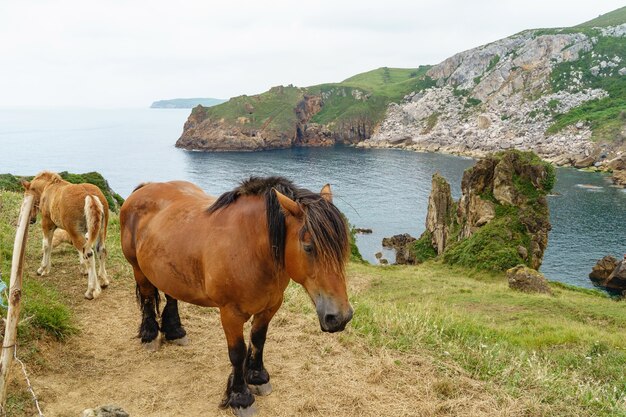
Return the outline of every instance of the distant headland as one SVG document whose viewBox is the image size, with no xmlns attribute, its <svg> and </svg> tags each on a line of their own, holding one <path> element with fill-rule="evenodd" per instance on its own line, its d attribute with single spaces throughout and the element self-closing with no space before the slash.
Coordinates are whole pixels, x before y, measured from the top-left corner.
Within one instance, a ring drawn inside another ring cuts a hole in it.
<svg viewBox="0 0 626 417">
<path fill-rule="evenodd" d="M 210 98 L 175 98 L 177 99 L 160 100 L 156 101 L 151 104 L 150 108 L 192 108 L 198 105 L 202 105 L 204 107 L 209 107 L 220 104 L 228 100 L 223 99 Z"/>
</svg>

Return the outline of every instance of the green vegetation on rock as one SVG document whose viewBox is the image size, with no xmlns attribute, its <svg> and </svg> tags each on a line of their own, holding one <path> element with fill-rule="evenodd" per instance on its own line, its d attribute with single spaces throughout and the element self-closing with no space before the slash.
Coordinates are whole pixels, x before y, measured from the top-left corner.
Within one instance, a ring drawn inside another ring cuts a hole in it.
<svg viewBox="0 0 626 417">
<path fill-rule="evenodd" d="M 581 121 L 589 124 L 593 132 L 592 139 L 610 141 L 624 139 L 623 132 L 626 125 L 626 117 L 622 116 L 626 109 L 626 75 L 620 75 L 618 71 L 626 60 L 626 43 L 622 38 L 598 36 L 590 51 L 582 53 L 579 60 L 560 63 L 554 67 L 551 77 L 553 91 L 570 90 L 575 86 L 578 91 L 586 88 L 603 89 L 609 93 L 607 97 L 586 102 L 564 114 L 555 115 L 553 124 L 548 128 L 547 133 L 552 134 L 556 133 L 565 127 Z"/>
<path fill-rule="evenodd" d="M 451 234 L 442 257 L 446 263 L 461 265 L 465 267 L 491 271 L 504 271 L 517 265 L 524 264 L 537 269 L 547 242 L 547 232 L 550 228 L 548 208 L 545 196 L 552 190 L 556 176 L 554 167 L 549 163 L 542 160 L 532 152 L 509 150 L 486 157 L 465 172 L 463 179 L 463 192 L 466 199 L 471 199 L 471 195 L 476 195 L 493 208 L 493 218 L 479 228 L 469 223 L 469 218 L 479 218 L 487 215 L 488 211 L 469 213 L 465 212 L 461 222 L 466 223 L 459 226 L 449 220 Z M 459 239 L 460 228 L 473 230 L 470 236 Z M 469 205 L 467 210 L 484 210 L 481 205 L 475 203 Z"/>
</svg>

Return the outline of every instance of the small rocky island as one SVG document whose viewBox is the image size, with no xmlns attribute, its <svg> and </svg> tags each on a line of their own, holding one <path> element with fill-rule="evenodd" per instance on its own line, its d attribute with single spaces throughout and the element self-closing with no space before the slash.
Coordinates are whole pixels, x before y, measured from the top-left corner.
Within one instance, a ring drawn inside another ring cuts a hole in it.
<svg viewBox="0 0 626 417">
<path fill-rule="evenodd" d="M 535 153 L 510 150 L 491 155 L 479 160 L 475 166 L 465 171 L 461 182 L 462 195 L 458 203 L 452 199 L 450 187 L 446 180 L 437 173 L 433 175 L 426 222 L 426 229 L 419 239 L 413 240 L 405 236 L 387 241 L 389 247 L 394 241 L 397 256 L 396 263 L 416 264 L 438 256 L 446 263 L 487 270 L 502 271 L 523 264 L 535 270 L 540 268 L 548 241 L 548 233 L 551 228 L 546 196 L 552 189 L 555 179 L 554 167 L 549 163 L 542 161 Z"/>
</svg>

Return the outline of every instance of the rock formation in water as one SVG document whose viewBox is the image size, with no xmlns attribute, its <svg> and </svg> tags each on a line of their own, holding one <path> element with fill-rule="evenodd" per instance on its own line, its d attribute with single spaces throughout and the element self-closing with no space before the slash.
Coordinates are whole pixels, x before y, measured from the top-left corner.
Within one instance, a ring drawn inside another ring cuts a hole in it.
<svg viewBox="0 0 626 417">
<path fill-rule="evenodd" d="M 416 262 L 414 251 L 411 250 L 413 242 L 417 240 L 409 234 L 405 233 L 382 239 L 382 246 L 390 249 L 394 249 L 396 255 L 395 264 L 415 264 Z"/>
<path fill-rule="evenodd" d="M 457 204 L 452 200 L 449 185 L 438 173 L 433 176 L 432 184 L 433 188 L 430 196 L 425 231 L 417 241 L 399 244 L 403 253 L 410 251 L 414 256 L 402 255 L 410 263 L 418 263 L 430 257 L 441 256 L 445 262 L 483 269 L 501 271 L 523 264 L 539 270 L 548 241 L 548 233 L 551 228 L 546 196 L 554 184 L 554 169 L 549 163 L 541 161 L 534 153 L 509 150 L 483 158 L 464 173 L 461 187 L 462 195 Z"/>
<path fill-rule="evenodd" d="M 610 255 L 602 258 L 594 266 L 591 273 L 590 272 L 589 277 L 595 285 L 602 287 L 610 291 L 626 294 L 626 255 L 619 261 Z"/>
<path fill-rule="evenodd" d="M 438 255 L 442 254 L 448 242 L 449 237 L 451 233 L 451 229 L 455 214 L 456 208 L 455 204 L 452 198 L 450 186 L 445 179 L 439 173 L 435 173 L 432 178 L 432 190 L 429 199 L 426 220 L 426 231 L 430 236 L 432 245 Z"/>
</svg>

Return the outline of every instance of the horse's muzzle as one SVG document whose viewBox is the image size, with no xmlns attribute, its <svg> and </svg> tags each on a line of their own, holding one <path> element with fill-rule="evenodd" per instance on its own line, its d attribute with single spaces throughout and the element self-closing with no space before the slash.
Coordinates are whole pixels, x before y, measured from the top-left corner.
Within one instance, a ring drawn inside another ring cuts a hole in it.
<svg viewBox="0 0 626 417">
<path fill-rule="evenodd" d="M 353 310 L 349 303 L 348 304 L 347 309 L 341 309 L 335 300 L 325 296 L 319 295 L 315 301 L 316 309 L 320 325 L 322 331 L 331 333 L 345 330 L 347 323 L 353 318 Z"/>
</svg>

